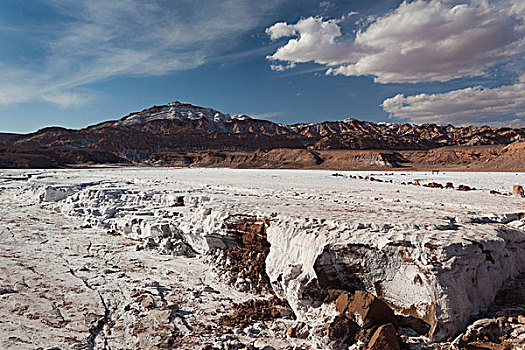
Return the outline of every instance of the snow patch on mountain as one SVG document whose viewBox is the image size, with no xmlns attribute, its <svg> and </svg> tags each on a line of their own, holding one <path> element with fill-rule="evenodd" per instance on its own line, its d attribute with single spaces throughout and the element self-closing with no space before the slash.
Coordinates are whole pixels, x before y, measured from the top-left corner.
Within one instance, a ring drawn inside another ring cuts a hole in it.
<svg viewBox="0 0 525 350">
<path fill-rule="evenodd" d="M 235 119 L 240 120 L 247 120 L 252 119 L 245 115 L 236 115 L 224 114 L 216 110 L 209 108 L 204 108 L 178 102 L 173 102 L 163 106 L 155 107 L 136 113 L 134 113 L 116 122 L 115 125 L 122 126 L 128 126 L 142 124 L 155 120 L 180 120 L 182 119 L 197 120 L 204 118 L 215 123 L 219 123 L 230 122 Z"/>
</svg>

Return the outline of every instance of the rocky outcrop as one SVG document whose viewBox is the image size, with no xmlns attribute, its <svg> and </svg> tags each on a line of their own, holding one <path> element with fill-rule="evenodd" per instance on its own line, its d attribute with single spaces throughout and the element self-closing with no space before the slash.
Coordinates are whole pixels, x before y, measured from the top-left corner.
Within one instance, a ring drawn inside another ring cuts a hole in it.
<svg viewBox="0 0 525 350">
<path fill-rule="evenodd" d="M 466 326 L 471 317 L 488 307 L 503 284 L 523 270 L 525 262 L 525 239 L 522 232 L 510 228 L 503 228 L 467 223 L 459 225 L 452 224 L 433 231 L 413 227 L 346 225 L 342 227 L 335 223 L 296 222 L 273 223 L 268 232 L 268 240 L 272 246 L 278 247 L 270 252 L 267 262 L 270 279 L 282 296 L 287 299 L 300 318 L 314 321 L 324 313 L 323 305 L 312 306 L 328 288 L 359 289 L 368 291 L 379 297 L 400 314 L 419 318 L 431 325 L 430 335 L 433 340 L 445 339 Z M 434 234 L 448 237 L 446 242 L 435 238 Z M 401 230 L 405 233 L 398 239 L 392 240 Z M 385 235 L 392 237 L 386 242 Z"/>
</svg>

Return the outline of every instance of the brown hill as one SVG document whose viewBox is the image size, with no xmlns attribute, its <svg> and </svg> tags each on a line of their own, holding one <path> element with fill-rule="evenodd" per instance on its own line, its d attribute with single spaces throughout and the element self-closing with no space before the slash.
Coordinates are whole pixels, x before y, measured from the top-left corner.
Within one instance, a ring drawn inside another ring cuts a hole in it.
<svg viewBox="0 0 525 350">
<path fill-rule="evenodd" d="M 227 167 L 232 168 L 284 168 L 307 169 L 356 170 L 377 170 L 381 169 L 418 170 L 482 171 L 525 171 L 525 142 L 511 145 L 471 146 L 450 146 L 428 150 L 409 151 L 373 150 L 326 150 L 320 151 L 301 149 L 275 149 L 268 151 L 206 151 L 184 152 L 162 152 L 153 154 L 149 160 L 150 164 L 166 166 Z"/>
</svg>

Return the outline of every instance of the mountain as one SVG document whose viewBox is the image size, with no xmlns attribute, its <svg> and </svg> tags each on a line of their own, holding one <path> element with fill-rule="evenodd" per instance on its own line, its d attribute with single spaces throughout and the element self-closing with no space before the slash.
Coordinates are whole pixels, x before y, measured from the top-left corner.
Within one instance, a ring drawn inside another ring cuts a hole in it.
<svg viewBox="0 0 525 350">
<path fill-rule="evenodd" d="M 302 154 L 301 159 L 308 158 L 310 163 L 320 163 L 318 152 L 330 150 L 385 150 L 389 151 L 428 150 L 446 146 L 508 145 L 525 140 L 525 129 L 496 128 L 487 126 L 479 127 L 460 127 L 429 124 L 422 125 L 375 123 L 350 119 L 309 124 L 284 125 L 243 115 L 230 115 L 211 109 L 178 102 L 174 102 L 167 105 L 157 106 L 130 114 L 118 120 L 104 122 L 78 130 L 55 127 L 45 128 L 27 135 L 9 134 L 0 134 L 0 167 L 30 167 L 32 162 L 8 162 L 15 155 L 30 155 L 32 151 L 35 157 L 49 157 L 56 159 L 49 166 L 61 166 L 72 163 L 141 162 L 148 160 L 166 161 L 167 159 L 184 158 L 184 154 L 199 152 L 243 152 L 265 154 L 272 150 L 281 149 L 304 150 L 313 154 L 305 158 L 303 152 L 293 154 Z M 285 158 L 296 157 L 289 154 Z M 279 159 L 271 155 L 269 159 Z M 60 160 L 64 153 L 66 159 Z M 160 159 L 162 153 L 166 159 Z"/>
</svg>

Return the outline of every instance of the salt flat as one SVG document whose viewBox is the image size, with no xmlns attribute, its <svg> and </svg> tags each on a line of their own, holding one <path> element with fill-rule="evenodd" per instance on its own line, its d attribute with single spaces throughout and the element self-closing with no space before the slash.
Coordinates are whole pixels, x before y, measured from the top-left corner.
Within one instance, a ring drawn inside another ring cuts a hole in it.
<svg viewBox="0 0 525 350">
<path fill-rule="evenodd" d="M 217 331 L 206 336 L 206 321 L 228 313 L 232 303 L 254 298 L 251 282 L 241 278 L 227 284 L 215 268 L 210 252 L 229 247 L 235 239 L 225 225 L 235 217 L 246 216 L 268 221 L 267 240 L 270 245 L 265 268 L 274 293 L 287 300 L 298 319 L 314 328 L 336 315 L 334 306 L 315 299 L 316 293 L 332 288 L 358 288 L 367 290 L 385 300 L 396 312 L 425 320 L 432 328 L 425 342 L 440 341 L 462 332 L 475 316 L 489 307 L 497 293 L 509 280 L 525 271 L 525 238 L 523 216 L 525 199 L 506 195 L 514 184 L 525 184 L 525 173 L 438 173 L 339 172 L 342 176 L 334 176 L 332 171 L 257 170 L 149 168 L 30 171 L 0 171 L 1 230 L 2 259 L 0 263 L 2 284 L 11 291 L 0 296 L 4 322 L 0 323 L 2 347 L 25 348 L 63 346 L 96 348 L 157 347 L 150 336 L 161 329 L 170 335 L 159 336 L 158 344 L 168 340 L 189 348 L 207 338 L 214 345 L 229 342 Z M 282 331 L 290 321 L 283 320 L 265 330 L 237 334 L 243 344 L 258 341 L 258 346 L 308 346 L 322 348 L 327 345 L 313 333 L 306 345 L 284 336 Z M 477 190 L 465 192 L 402 184 L 415 181 L 470 185 Z M 145 310 L 139 295 L 150 295 L 152 302 L 163 306 Z M 352 176 L 371 176 L 384 182 L 366 181 Z M 124 328 L 139 322 L 145 325 L 139 331 Z M 73 305 L 83 305 L 78 310 L 70 311 Z M 175 205 L 184 196 L 184 206 Z M 490 195 L 491 189 L 504 194 Z"/>
</svg>

